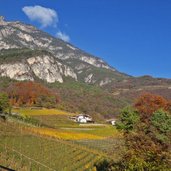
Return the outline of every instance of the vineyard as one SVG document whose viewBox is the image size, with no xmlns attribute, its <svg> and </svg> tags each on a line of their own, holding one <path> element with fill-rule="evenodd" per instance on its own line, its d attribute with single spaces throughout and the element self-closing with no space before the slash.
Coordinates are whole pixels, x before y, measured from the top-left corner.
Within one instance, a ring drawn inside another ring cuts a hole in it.
<svg viewBox="0 0 171 171">
<path fill-rule="evenodd" d="M 62 170 L 92 170 L 94 163 L 105 156 L 97 151 L 80 146 L 70 142 L 57 139 L 47 138 L 33 135 L 29 133 L 21 126 L 17 125 L 13 123 L 1 123 L 0 154 L 0 162 L 4 166 L 9 167 L 16 170 Z"/>
<path fill-rule="evenodd" d="M 76 123 L 72 122 L 68 119 L 69 113 L 65 113 L 64 111 L 54 110 L 46 110 L 48 109 L 40 110 L 25 110 L 21 110 L 23 115 L 28 115 L 30 112 L 30 117 L 36 120 L 40 123 L 47 126 L 41 126 L 33 125 L 25 123 L 25 121 L 18 120 L 12 117 L 8 117 L 7 121 L 0 121 L 0 165 L 16 170 L 27 171 L 31 170 L 34 171 L 46 171 L 51 170 L 70 171 L 74 171 L 78 170 L 83 171 L 88 171 L 95 170 L 95 164 L 105 158 L 119 159 L 123 150 L 122 147 L 122 139 L 113 127 L 106 125 L 100 127 L 84 125 L 83 127 Z M 14 112 L 18 112 L 17 110 Z"/>
</svg>

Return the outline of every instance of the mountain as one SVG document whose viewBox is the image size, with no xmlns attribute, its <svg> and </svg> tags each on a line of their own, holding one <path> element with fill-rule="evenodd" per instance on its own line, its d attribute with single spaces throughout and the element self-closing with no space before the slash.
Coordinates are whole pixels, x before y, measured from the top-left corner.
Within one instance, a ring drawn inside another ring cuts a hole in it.
<svg viewBox="0 0 171 171">
<path fill-rule="evenodd" d="M 120 109 L 132 103 L 138 95 L 145 91 L 161 95 L 171 100 L 171 79 L 155 78 L 149 76 L 133 77 L 118 71 L 99 58 L 89 54 L 70 44 L 52 36 L 30 25 L 25 24 L 18 21 L 12 22 L 6 22 L 3 17 L 0 17 L 0 91 L 4 91 L 17 81 L 29 80 L 41 83 L 59 95 L 60 99 L 57 107 L 71 112 L 83 112 L 92 115 L 97 119 L 98 118 L 104 117 L 108 118 L 119 113 Z"/>
<path fill-rule="evenodd" d="M 0 76 L 4 76 L 9 77 L 12 79 L 21 80 L 34 80 L 37 78 L 46 81 L 50 83 L 57 81 L 58 82 L 63 83 L 66 77 L 68 77 L 76 81 L 84 82 L 90 84 L 94 84 L 102 86 L 106 85 L 110 83 L 123 80 L 131 77 L 126 74 L 121 73 L 109 65 L 101 59 L 85 52 L 72 45 L 50 35 L 30 25 L 25 24 L 18 21 L 12 22 L 6 22 L 2 16 L 0 18 L 0 48 L 1 52 L 0 59 L 1 60 L 0 67 Z"/>
</svg>

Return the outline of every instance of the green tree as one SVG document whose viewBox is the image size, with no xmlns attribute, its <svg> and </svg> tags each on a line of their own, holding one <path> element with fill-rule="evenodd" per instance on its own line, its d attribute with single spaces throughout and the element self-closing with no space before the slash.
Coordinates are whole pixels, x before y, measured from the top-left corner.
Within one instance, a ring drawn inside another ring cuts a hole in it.
<svg viewBox="0 0 171 171">
<path fill-rule="evenodd" d="M 170 143 L 171 139 L 171 115 L 167 112 L 166 112 L 161 109 L 157 111 L 153 113 L 153 114 L 151 118 L 151 131 L 156 139 L 160 141 L 162 141 L 162 143 Z"/>
<path fill-rule="evenodd" d="M 138 112 L 134 109 L 130 107 L 128 107 L 124 108 L 121 112 L 120 119 L 116 124 L 117 129 L 120 129 L 125 131 L 128 132 L 134 129 L 135 124 L 139 121 L 139 116 Z"/>
<path fill-rule="evenodd" d="M 6 110 L 9 109 L 10 106 L 9 101 L 7 94 L 3 93 L 0 93 L 0 113 L 2 113 Z"/>
</svg>

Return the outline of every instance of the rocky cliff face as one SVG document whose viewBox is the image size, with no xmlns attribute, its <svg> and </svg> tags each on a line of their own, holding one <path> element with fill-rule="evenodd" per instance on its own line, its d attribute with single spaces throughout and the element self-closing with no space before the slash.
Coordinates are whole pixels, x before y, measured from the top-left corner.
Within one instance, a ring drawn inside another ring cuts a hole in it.
<svg viewBox="0 0 171 171">
<path fill-rule="evenodd" d="M 9 61 L 11 60 L 5 61 L 1 60 L 0 69 L 0 76 L 7 77 L 18 80 L 22 81 L 25 80 L 30 80 L 34 81 L 36 77 L 37 78 L 44 80 L 50 83 L 56 82 L 57 81 L 61 83 L 63 83 L 63 77 L 70 77 L 77 81 L 77 76 L 73 69 L 68 66 L 67 66 L 56 60 L 53 56 L 41 53 L 37 54 L 32 51 L 32 54 L 28 55 L 31 57 L 23 57 L 18 60 L 16 57 L 16 61 Z"/>
<path fill-rule="evenodd" d="M 1 76 L 7 76 L 14 79 L 23 80 L 27 79 L 32 80 L 34 79 L 34 76 L 36 76 L 40 79 L 46 80 L 48 82 L 54 82 L 56 81 L 63 82 L 63 77 L 66 76 L 70 77 L 76 80 L 82 81 L 87 83 L 92 84 L 104 85 L 114 81 L 130 77 L 117 71 L 101 59 L 84 52 L 70 44 L 58 39 L 51 36 L 46 33 L 41 31 L 30 25 L 24 24 L 18 21 L 14 22 L 6 22 L 3 17 L 0 17 L 0 50 L 7 49 L 16 49 L 29 48 L 33 50 L 40 49 L 44 49 L 52 54 L 49 56 L 41 55 L 43 56 L 29 56 L 31 57 L 23 62 L 9 64 L 11 63 L 0 64 L 0 72 Z"/>
</svg>

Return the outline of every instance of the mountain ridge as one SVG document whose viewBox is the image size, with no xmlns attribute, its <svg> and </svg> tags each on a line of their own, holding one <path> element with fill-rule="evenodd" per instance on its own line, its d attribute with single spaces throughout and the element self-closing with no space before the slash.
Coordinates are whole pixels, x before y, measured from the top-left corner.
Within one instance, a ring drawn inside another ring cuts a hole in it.
<svg viewBox="0 0 171 171">
<path fill-rule="evenodd" d="M 106 63 L 106 62 L 99 58 L 89 54 L 78 48 L 57 38 L 55 38 L 31 25 L 27 25 L 22 23 L 18 21 L 14 22 L 6 22 L 2 16 L 0 22 L 0 50 L 7 49 L 19 49 L 28 48 L 34 50 L 38 49 L 45 50 L 51 53 L 51 57 L 52 55 L 56 61 L 62 60 L 65 65 L 73 71 L 73 75 L 68 75 L 80 79 L 77 81 L 80 81 L 91 84 L 96 84 L 101 86 L 105 85 L 114 81 L 121 80 L 125 78 L 131 77 L 126 74 L 121 73 Z M 3 69 L 0 70 L 0 75 L 3 76 L 3 75 L 8 76 L 12 78 L 7 72 L 5 74 Z M 44 79 L 48 82 L 60 81 L 56 79 L 51 80 Z M 60 82 L 64 82 L 62 78 Z M 15 76 L 14 79 L 18 79 Z M 99 70 L 100 72 L 96 71 Z M 60 75 L 63 76 L 63 74 Z"/>
<path fill-rule="evenodd" d="M 65 81 L 65 77 L 69 77 L 71 79 L 88 84 L 101 86 L 110 90 L 111 91 L 118 89 L 129 89 L 138 88 L 150 84 L 151 86 L 160 85 L 160 81 L 159 78 L 148 77 L 148 80 L 146 76 L 138 77 L 134 77 L 118 71 L 99 58 L 89 54 L 83 51 L 71 44 L 63 41 L 63 40 L 53 37 L 47 33 L 42 31 L 31 25 L 25 24 L 19 21 L 7 22 L 4 19 L 4 17 L 0 17 L 0 53 L 1 51 L 0 60 L 0 76 L 3 76 L 18 80 L 31 80 L 33 81 L 37 79 L 43 80 L 50 83 L 57 82 L 63 83 Z M 161 80 L 166 83 L 169 88 L 170 83 L 170 79 L 166 79 L 162 78 Z"/>
</svg>

